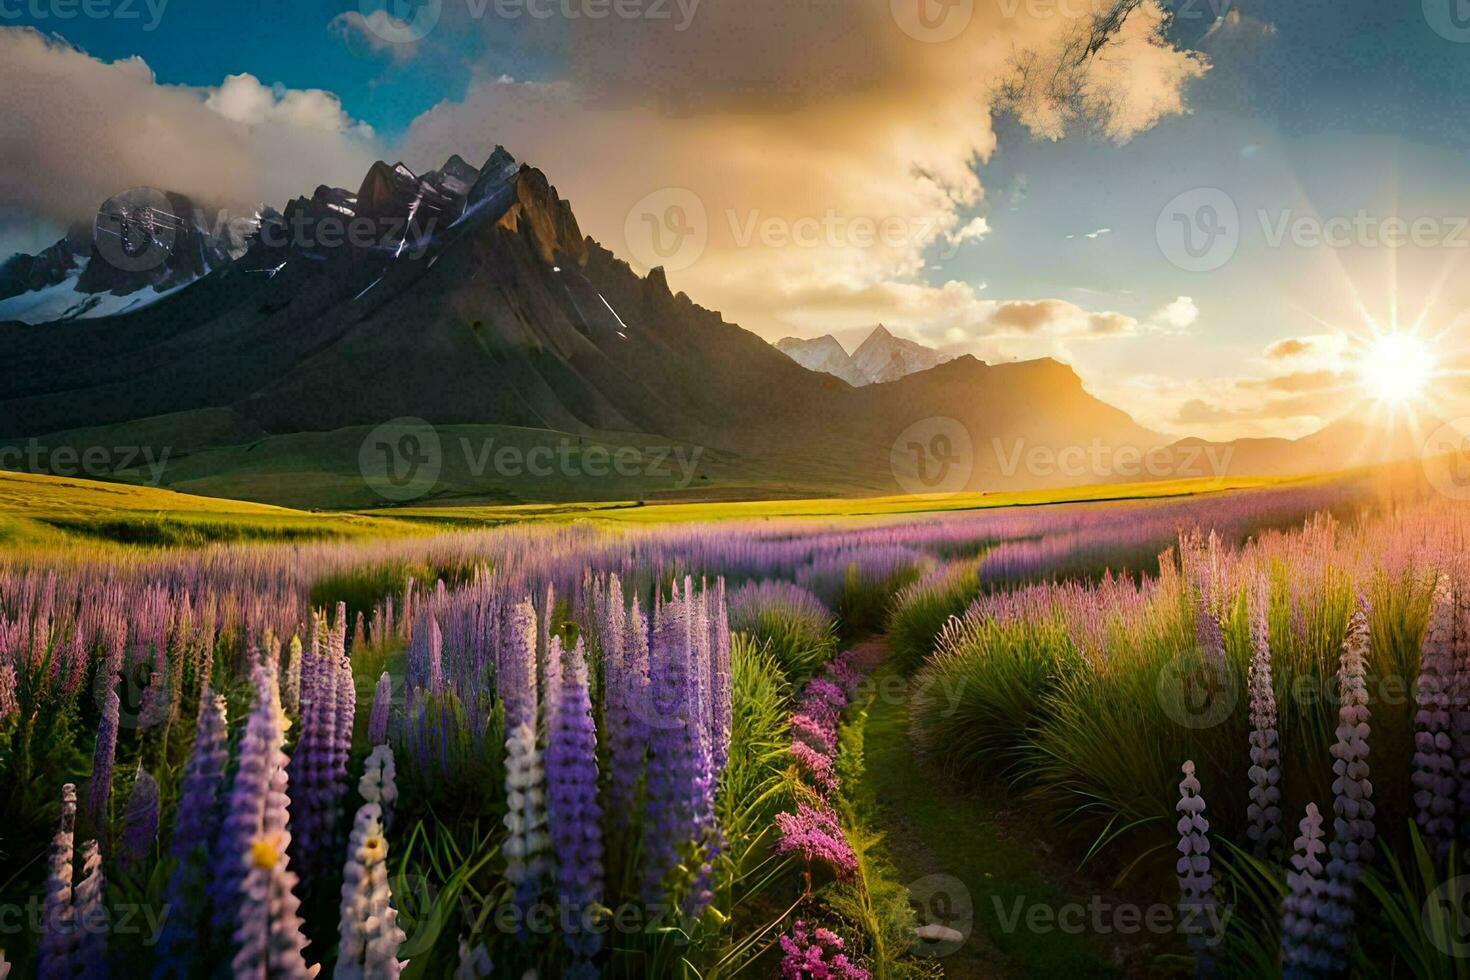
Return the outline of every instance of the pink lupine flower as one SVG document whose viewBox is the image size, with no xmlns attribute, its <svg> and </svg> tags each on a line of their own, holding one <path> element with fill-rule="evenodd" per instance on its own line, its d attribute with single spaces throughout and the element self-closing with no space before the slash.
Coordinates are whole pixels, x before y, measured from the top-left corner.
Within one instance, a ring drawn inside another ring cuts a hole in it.
<svg viewBox="0 0 1470 980">
<path fill-rule="evenodd" d="M 827 806 L 815 806 L 803 801 L 798 803 L 796 813 L 777 813 L 775 820 L 781 835 L 776 847 L 777 854 L 800 853 L 807 862 L 819 861 L 829 865 L 840 877 L 849 878 L 857 873 L 856 857 L 834 813 Z"/>
</svg>

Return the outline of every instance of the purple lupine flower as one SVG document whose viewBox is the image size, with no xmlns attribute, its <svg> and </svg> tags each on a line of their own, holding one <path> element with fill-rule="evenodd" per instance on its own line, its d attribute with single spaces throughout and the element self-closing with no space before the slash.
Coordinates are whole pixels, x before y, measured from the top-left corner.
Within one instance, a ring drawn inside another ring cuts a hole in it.
<svg viewBox="0 0 1470 980">
<path fill-rule="evenodd" d="M 124 813 L 124 824 L 118 844 L 117 858 L 121 867 L 130 872 L 138 868 L 151 857 L 153 849 L 157 842 L 160 818 L 160 788 L 155 778 L 140 766 L 137 772 Z"/>
<path fill-rule="evenodd" d="M 1340 700 L 1337 740 L 1331 750 L 1334 760 L 1334 836 L 1329 848 L 1326 894 L 1331 904 L 1323 908 L 1323 918 L 1331 928 L 1327 936 L 1328 947 L 1338 970 L 1347 966 L 1354 919 L 1354 883 L 1374 856 L 1375 811 L 1368 759 L 1369 752 L 1370 716 L 1365 678 L 1366 662 L 1370 640 L 1367 613 L 1362 602 L 1352 617 L 1343 646 L 1338 673 Z"/>
<path fill-rule="evenodd" d="M 316 967 L 307 968 L 303 951 L 306 945 L 295 890 L 298 878 L 289 866 L 288 759 L 283 750 L 284 726 L 289 720 L 282 711 L 274 665 L 255 666 L 256 699 L 240 747 L 240 759 L 218 856 L 226 872 L 221 878 L 233 884 L 237 895 L 237 925 L 232 934 L 238 950 L 231 963 L 235 978 L 303 980 L 316 974 Z"/>
<path fill-rule="evenodd" d="M 1263 581 L 1252 598 L 1250 614 L 1252 654 L 1248 680 L 1251 724 L 1249 777 L 1252 783 L 1249 796 L 1247 836 L 1253 841 L 1255 855 L 1263 858 L 1280 840 L 1280 771 L 1277 725 L 1277 707 L 1273 690 L 1266 587 Z"/>
<path fill-rule="evenodd" d="M 805 801 L 799 801 L 795 813 L 784 812 L 776 815 L 775 820 L 781 835 L 774 850 L 779 854 L 799 853 L 808 863 L 819 861 L 829 865 L 840 878 L 849 879 L 857 873 L 857 860 L 854 852 L 839 824 L 835 813 L 825 804 L 814 805 Z"/>
<path fill-rule="evenodd" d="M 732 724 L 731 653 L 730 629 L 724 578 L 719 578 L 717 585 L 713 611 L 710 617 L 712 686 L 711 700 L 712 704 L 711 732 L 712 740 L 712 762 L 717 772 L 723 772 L 728 759 Z"/>
<path fill-rule="evenodd" d="M 1284 900 L 1281 938 L 1284 980 L 1307 980 L 1331 974 L 1336 957 L 1327 947 L 1327 937 L 1331 930 L 1327 911 L 1333 903 L 1327 895 L 1327 885 L 1322 858 L 1326 851 L 1323 841 L 1322 818 L 1315 803 L 1308 803 L 1305 816 L 1299 825 L 1300 835 L 1296 840 L 1287 879 L 1288 894 Z"/>
<path fill-rule="evenodd" d="M 429 692 L 437 696 L 443 693 L 444 685 L 442 658 L 442 634 L 436 617 L 430 616 L 427 646 L 426 677 L 426 685 Z"/>
<path fill-rule="evenodd" d="M 661 610 L 650 652 L 649 684 L 642 720 L 649 730 L 645 815 L 643 830 L 643 894 L 646 904 L 655 905 L 664 902 L 669 875 L 680 862 L 679 845 L 690 837 L 694 815 L 693 785 L 696 775 L 697 734 L 692 730 L 695 707 L 691 703 L 689 624 L 689 612 L 684 603 L 672 598 Z"/>
<path fill-rule="evenodd" d="M 1470 839 L 1470 589 L 1462 589 L 1456 609 L 1453 652 L 1456 665 L 1455 682 L 1452 698 L 1451 723 L 1457 763 L 1458 796 L 1457 803 L 1460 840 Z"/>
<path fill-rule="evenodd" d="M 850 962 L 846 954 L 844 940 L 825 928 L 818 928 L 809 934 L 804 920 L 796 920 L 790 933 L 781 937 L 779 943 L 782 952 L 781 969 L 782 980 L 869 980 L 870 975 L 867 970 Z"/>
<path fill-rule="evenodd" d="M 505 732 L 511 733 L 524 723 L 535 731 L 538 711 L 536 654 L 536 614 L 528 597 L 514 606 L 510 611 L 506 627 L 502 632 L 496 674 L 497 692 L 505 708 Z"/>
<path fill-rule="evenodd" d="M 1197 974 L 1206 975 L 1211 972 L 1209 949 L 1221 940 L 1214 927 L 1215 902 L 1210 858 L 1209 823 L 1204 814 L 1206 807 L 1192 761 L 1186 761 L 1182 767 L 1183 778 L 1179 784 L 1180 798 L 1175 808 L 1180 815 L 1177 825 L 1179 858 L 1176 863 L 1177 880 L 1180 894 L 1181 930 L 1189 936 L 1189 944 L 1196 954 Z"/>
<path fill-rule="evenodd" d="M 563 935 L 568 949 L 584 964 L 601 949 L 601 935 L 594 931 L 581 931 L 578 923 L 603 901 L 603 876 L 601 832 L 602 813 L 597 800 L 598 773 L 596 732 L 591 705 L 583 646 L 579 641 L 571 652 L 562 677 L 562 687 L 555 700 L 555 712 L 549 723 L 545 763 L 549 836 L 557 865 L 558 902 L 577 914 Z"/>
<path fill-rule="evenodd" d="M 170 707 L 169 692 L 162 672 L 155 670 L 151 672 L 149 683 L 142 696 L 137 722 L 139 731 L 148 731 L 162 725 L 168 718 Z"/>
<path fill-rule="evenodd" d="M 407 937 L 397 923 L 387 869 L 388 844 L 383 813 L 384 796 L 397 796 L 392 784 L 393 754 L 387 745 L 378 745 L 367 760 L 360 787 L 365 801 L 355 816 L 343 872 L 339 929 L 339 955 L 334 976 L 343 980 L 366 978 L 390 980 L 400 975 L 401 964 L 396 953 Z"/>
<path fill-rule="evenodd" d="M 367 732 L 369 745 L 374 747 L 388 743 L 388 729 L 392 698 L 392 681 L 389 672 L 385 670 L 380 677 L 375 692 L 370 712 Z"/>
<path fill-rule="evenodd" d="M 1207 589 L 1202 583 L 1196 606 L 1196 639 L 1199 651 L 1206 664 L 1223 670 L 1226 663 L 1226 655 L 1222 625 L 1211 594 L 1213 585 Z"/>
<path fill-rule="evenodd" d="M 207 881 L 206 857 L 209 843 L 217 837 L 220 798 L 228 761 L 226 700 L 206 687 L 201 702 L 194 741 L 185 770 L 176 824 L 169 852 L 178 860 L 168 884 L 167 895 L 171 913 L 164 923 L 155 977 L 188 977 L 199 947 Z"/>
<path fill-rule="evenodd" d="M 43 932 L 38 947 L 37 975 L 43 979 L 68 977 L 68 965 L 75 943 L 75 931 L 73 927 L 73 842 L 77 803 L 76 789 L 73 783 L 63 785 L 60 826 L 51 843 L 45 887 Z"/>
<path fill-rule="evenodd" d="M 73 975 L 89 980 L 104 978 L 108 975 L 107 964 L 107 937 L 110 921 L 105 902 L 106 885 L 99 846 L 97 840 L 88 840 L 82 848 L 81 878 L 74 890 L 73 925 L 77 934 L 76 947 L 71 957 Z"/>
<path fill-rule="evenodd" d="M 619 647 L 620 656 L 615 674 L 608 683 L 607 725 L 610 756 L 609 791 L 609 809 L 615 826 L 625 831 L 633 825 L 639 785 L 643 775 L 648 734 L 644 719 L 647 713 L 649 646 L 647 625 L 636 594 L 626 617 L 624 638 Z"/>
<path fill-rule="evenodd" d="M 101 833 L 108 823 L 108 805 L 110 797 L 121 706 L 120 698 L 114 684 L 108 687 L 105 696 L 105 703 L 98 726 L 91 773 L 88 783 L 86 805 L 86 825 Z"/>
<path fill-rule="evenodd" d="M 494 966 L 484 943 L 480 943 L 473 947 L 461 936 L 458 945 L 458 963 L 453 976 L 455 980 L 482 980 L 493 975 Z"/>
<path fill-rule="evenodd" d="M 1455 680 L 1454 651 L 1454 597 L 1449 578 L 1441 575 L 1436 585 L 1429 622 L 1424 635 L 1418 683 L 1412 782 L 1415 788 L 1416 820 L 1431 853 L 1438 859 L 1446 854 L 1455 838 L 1456 822 L 1456 769 L 1451 714 Z"/>
</svg>

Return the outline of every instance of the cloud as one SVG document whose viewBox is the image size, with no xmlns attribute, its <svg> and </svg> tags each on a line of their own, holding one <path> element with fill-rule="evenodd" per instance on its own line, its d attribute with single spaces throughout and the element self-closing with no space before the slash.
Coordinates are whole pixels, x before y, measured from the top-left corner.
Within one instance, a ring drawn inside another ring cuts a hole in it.
<svg viewBox="0 0 1470 980">
<path fill-rule="evenodd" d="M 1308 338 L 1287 338 L 1273 343 L 1266 348 L 1265 353 L 1266 358 L 1274 360 L 1290 359 L 1306 353 L 1313 350 L 1313 342 Z"/>
<path fill-rule="evenodd" d="M 350 46 L 364 45 L 371 51 L 378 54 L 388 53 L 396 61 L 406 61 L 418 54 L 420 47 L 418 40 L 410 40 L 416 33 L 408 23 L 391 15 L 384 9 L 376 9 L 366 15 L 359 11 L 348 11 L 337 15 L 328 22 L 327 28 L 330 33 L 340 38 Z"/>
<path fill-rule="evenodd" d="M 992 117 L 1001 80 L 1011 76 L 1016 50 L 1055 50 L 1066 43 L 1079 19 L 976 4 L 966 31 L 946 44 L 927 44 L 900 30 L 887 3 L 809 4 L 777 0 L 703 0 L 682 32 L 676 3 L 667 22 L 616 18 L 524 24 L 525 44 L 553 54 L 565 69 L 554 81 L 510 82 L 484 68 L 460 100 L 443 102 L 414 121 L 403 140 L 403 158 L 418 169 L 437 166 L 452 153 L 482 158 L 498 143 L 546 172 L 575 207 L 582 229 L 640 268 L 647 266 L 626 236 L 634 207 L 668 188 L 694 195 L 708 239 L 696 262 L 668 270 L 672 285 L 770 339 L 808 328 L 824 331 L 899 320 L 927 307 L 939 316 L 923 326 L 936 334 L 956 324 L 956 287 L 927 281 L 935 257 L 987 234 L 989 223 L 971 216 L 986 198 L 975 168 L 995 151 Z M 1205 70 L 1197 56 L 1175 49 L 1157 29 L 1162 9 L 1149 0 L 1098 56 L 1109 61 L 1084 98 L 1113 138 L 1126 139 L 1169 113 L 1184 111 L 1182 84 Z M 789 227 L 832 219 L 843 226 L 875 222 L 904 230 L 869 247 L 840 232 L 808 246 L 774 246 L 738 232 L 771 220 Z M 850 293 L 849 319 L 833 321 L 837 292 Z M 1101 320 L 1096 330 L 1117 333 L 1120 323 Z M 817 309 L 800 305 L 814 294 L 827 300 Z M 505 32 L 501 21 L 481 29 Z"/>
<path fill-rule="evenodd" d="M 1150 315 L 1148 322 L 1151 328 L 1158 332 L 1173 334 L 1185 334 L 1198 318 L 1200 312 L 1191 297 L 1180 296 Z"/>
<path fill-rule="evenodd" d="M 1036 301 L 1012 301 L 1000 303 L 987 321 L 995 333 L 1028 335 L 1043 334 L 1055 337 L 1111 337 L 1128 336 L 1136 333 L 1138 323 L 1132 317 L 1116 312 L 1089 312 L 1064 300 L 1049 299 Z"/>
<path fill-rule="evenodd" d="M 333 134 L 350 133 L 368 140 L 374 135 L 368 124 L 353 121 L 344 110 L 340 100 L 335 94 L 319 89 L 291 90 L 280 85 L 266 86 L 250 73 L 228 75 L 219 87 L 206 90 L 205 106 L 227 119 L 253 127 L 268 123 L 281 123 L 297 128 Z"/>
<path fill-rule="evenodd" d="M 1238 384 L 1242 389 L 1294 393 L 1329 391 L 1338 389 L 1350 381 L 1349 377 L 1334 371 L 1320 370 L 1315 371 L 1291 373 L 1263 378 L 1247 378 L 1239 380 Z"/>
<path fill-rule="evenodd" d="M 147 63 L 136 57 L 108 63 L 28 28 L 0 28 L 0 89 L 6 92 L 5 124 L 0 127 L 0 204 L 62 225 L 91 218 L 104 199 L 133 186 L 153 186 L 190 195 L 199 205 L 249 212 L 263 202 L 279 204 L 322 182 L 355 185 L 380 153 L 365 129 L 348 118 L 336 97 L 326 91 L 268 88 L 249 75 L 232 76 L 217 88 L 159 85 Z"/>
</svg>

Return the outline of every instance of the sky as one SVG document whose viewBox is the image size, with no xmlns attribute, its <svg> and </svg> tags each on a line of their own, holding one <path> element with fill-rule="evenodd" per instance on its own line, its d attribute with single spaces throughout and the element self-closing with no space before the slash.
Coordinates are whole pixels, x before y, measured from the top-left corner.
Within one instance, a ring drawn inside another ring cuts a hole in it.
<svg viewBox="0 0 1470 980">
<path fill-rule="evenodd" d="M 415 0 L 208 2 L 201 0 L 0 0 L 0 252 L 38 250 L 117 191 L 144 184 L 183 192 L 212 207 L 247 214 L 326 184 L 355 187 L 373 159 L 401 160 L 422 172 L 457 152 L 478 165 L 498 143 L 544 172 L 573 205 L 583 229 L 641 270 L 663 264 L 675 289 L 769 339 L 834 333 L 849 346 L 879 321 L 897 334 L 993 362 L 1048 355 L 1072 363 L 1088 389 L 1160 432 L 1216 438 L 1305 434 L 1358 405 L 1386 349 L 1374 337 L 1402 330 L 1428 350 L 1437 371 L 1419 408 L 1440 418 L 1467 413 L 1461 335 L 1470 303 L 1470 121 L 1460 105 L 1470 85 L 1470 27 L 1457 0 L 1144 0 L 1085 62 L 1068 56 L 1114 0 Z"/>
</svg>

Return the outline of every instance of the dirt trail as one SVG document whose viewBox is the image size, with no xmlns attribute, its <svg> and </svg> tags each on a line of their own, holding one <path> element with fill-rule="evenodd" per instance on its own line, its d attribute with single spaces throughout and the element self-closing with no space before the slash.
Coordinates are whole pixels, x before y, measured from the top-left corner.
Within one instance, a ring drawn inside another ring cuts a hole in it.
<svg viewBox="0 0 1470 980">
<path fill-rule="evenodd" d="M 884 850 L 920 909 L 920 922 L 942 922 L 969 934 L 962 945 L 938 959 L 947 978 L 1103 977 L 1124 975 L 1118 964 L 1134 957 L 1125 951 L 1052 928 L 1028 929 L 1026 914 L 1039 905 L 1054 910 L 1101 893 L 1095 884 L 1085 880 L 1037 832 L 1036 821 L 1018 808 L 1012 809 L 1001 786 L 959 786 L 916 750 L 909 721 L 912 685 L 882 663 L 887 653 L 885 642 L 879 637 L 857 645 L 879 665 L 871 676 L 876 695 L 869 709 L 864 736 L 865 773 L 858 792 L 875 803 L 878 830 L 884 832 Z"/>
</svg>

